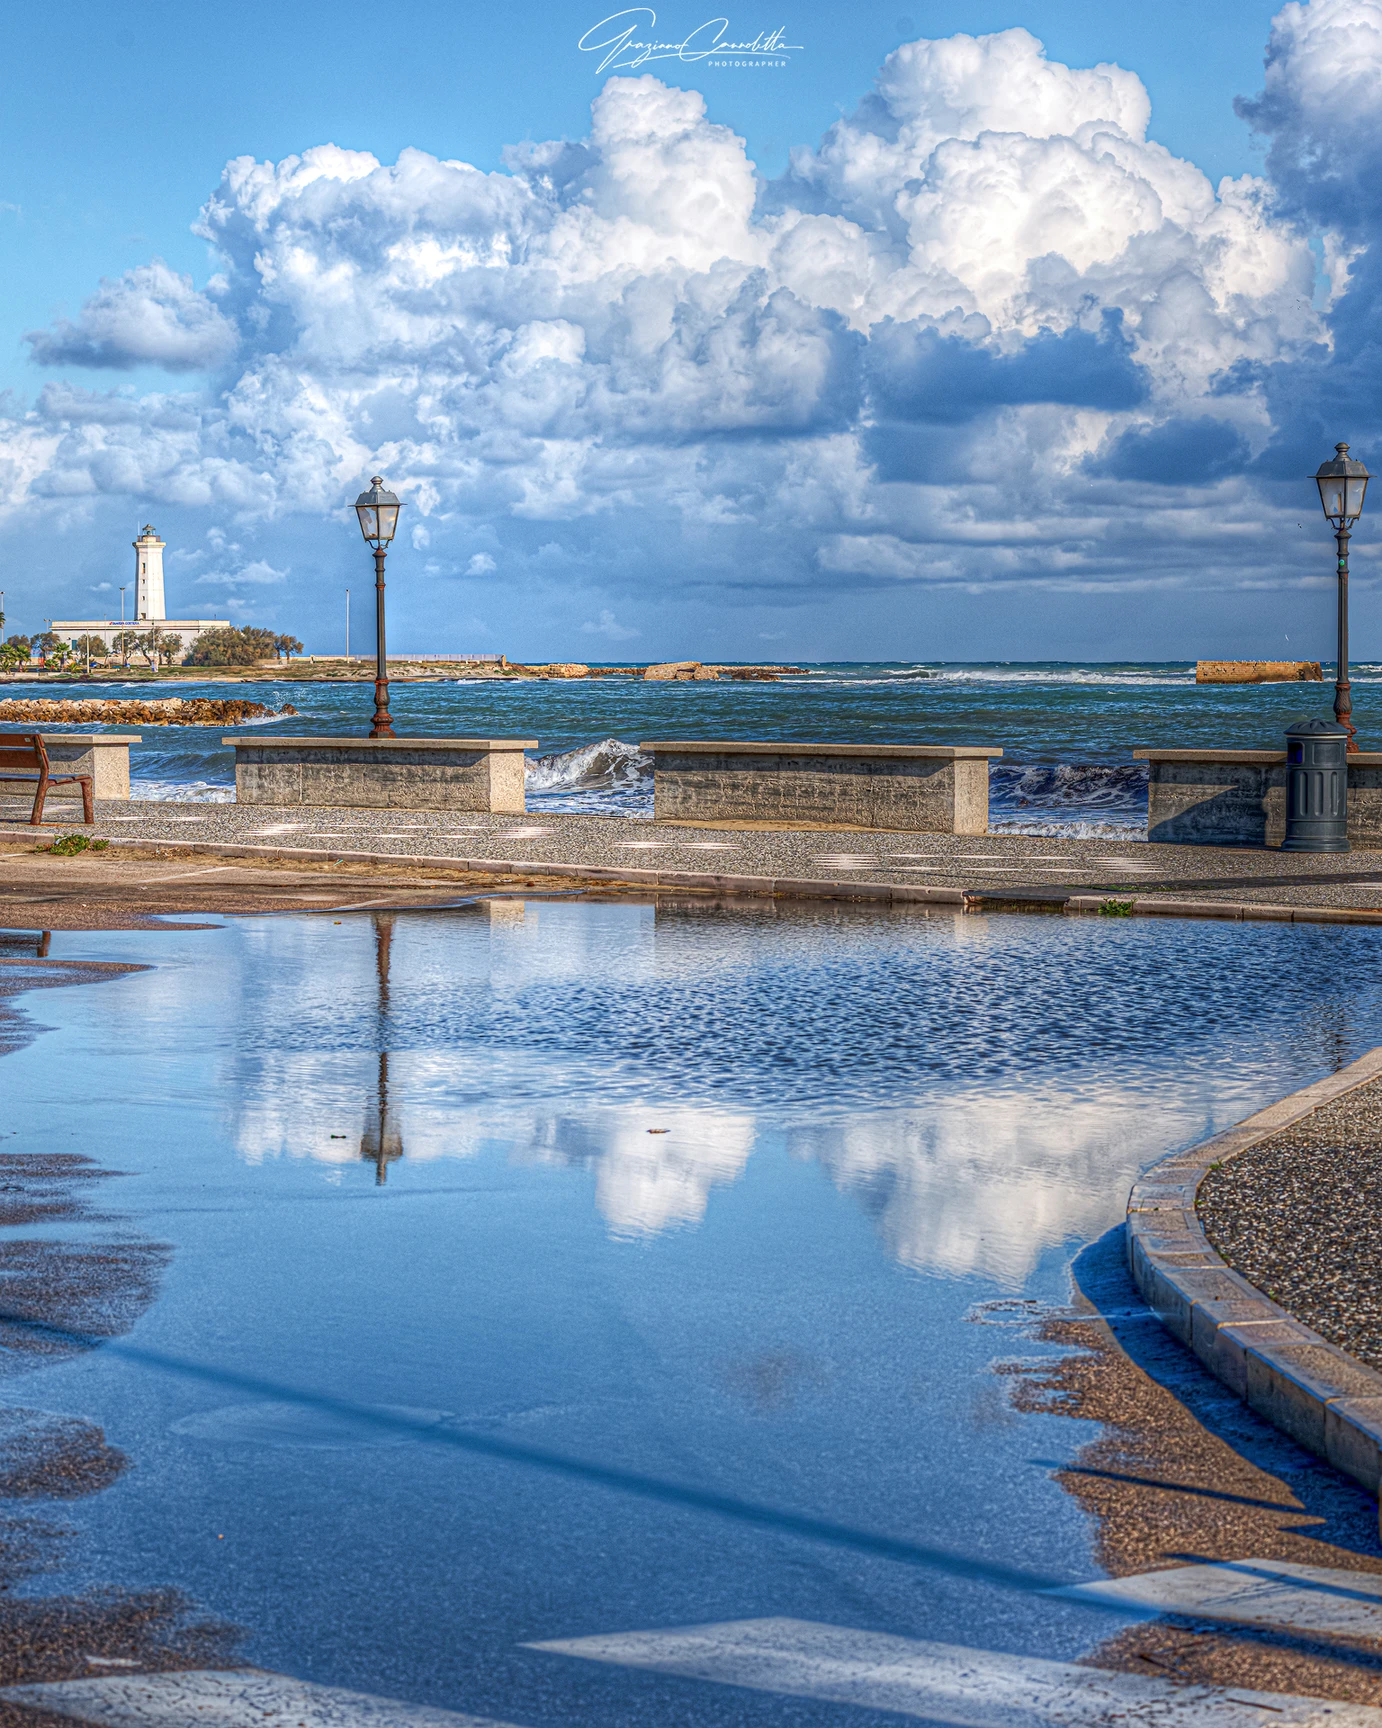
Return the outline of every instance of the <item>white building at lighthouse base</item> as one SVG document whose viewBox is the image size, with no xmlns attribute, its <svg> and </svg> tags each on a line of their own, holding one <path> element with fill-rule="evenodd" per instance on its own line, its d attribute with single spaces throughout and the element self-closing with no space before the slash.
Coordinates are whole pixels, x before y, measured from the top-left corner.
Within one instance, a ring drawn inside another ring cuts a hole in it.
<svg viewBox="0 0 1382 1728">
<path fill-rule="evenodd" d="M 102 640 L 108 652 L 114 650 L 116 642 L 123 633 L 131 633 L 143 636 L 156 629 L 160 638 L 180 637 L 179 657 L 187 653 L 201 634 L 212 630 L 229 628 L 229 621 L 225 619 L 178 620 L 174 619 L 112 621 L 107 619 L 94 620 L 53 620 L 51 626 L 54 636 L 75 648 L 81 636 Z"/>
</svg>

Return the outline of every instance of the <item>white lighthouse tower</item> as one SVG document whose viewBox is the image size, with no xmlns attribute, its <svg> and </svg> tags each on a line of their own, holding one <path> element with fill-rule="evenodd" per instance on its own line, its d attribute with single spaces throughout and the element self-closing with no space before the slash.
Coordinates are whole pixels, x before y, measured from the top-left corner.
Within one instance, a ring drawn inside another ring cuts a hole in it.
<svg viewBox="0 0 1382 1728">
<path fill-rule="evenodd" d="M 146 524 L 140 536 L 132 543 L 136 556 L 136 621 L 164 620 L 166 616 L 164 591 L 163 554 L 166 543 L 159 538 L 151 524 Z"/>
<path fill-rule="evenodd" d="M 123 590 L 120 619 L 72 620 L 53 620 L 50 627 L 54 636 L 65 639 L 75 648 L 98 638 L 108 651 L 118 651 L 127 663 L 131 649 L 127 639 L 121 648 L 122 638 L 139 637 L 156 646 L 160 640 L 166 647 L 157 650 L 174 658 L 186 653 L 204 632 L 228 628 L 228 619 L 167 619 L 165 599 L 163 557 L 166 544 L 148 523 L 132 544 L 135 555 L 135 598 L 133 618 L 126 618 Z"/>
</svg>

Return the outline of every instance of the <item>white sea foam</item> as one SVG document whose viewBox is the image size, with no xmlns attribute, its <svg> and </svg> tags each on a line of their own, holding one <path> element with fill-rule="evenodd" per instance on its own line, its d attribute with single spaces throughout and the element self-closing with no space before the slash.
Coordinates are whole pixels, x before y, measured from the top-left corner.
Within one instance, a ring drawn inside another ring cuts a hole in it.
<svg viewBox="0 0 1382 1728">
<path fill-rule="evenodd" d="M 941 683 L 982 683 L 1071 686 L 1132 686 L 1140 689 L 1157 688 L 1182 688 L 1195 683 L 1194 671 L 1118 669 L 1106 669 L 1093 667 L 1050 669 L 1027 667 L 987 668 L 944 668 L 933 671 L 930 676 Z"/>
<path fill-rule="evenodd" d="M 650 817 L 652 813 L 652 757 L 634 745 L 611 737 L 596 743 L 527 760 L 527 792 L 538 808 L 553 811 L 606 812 Z"/>
<path fill-rule="evenodd" d="M 1141 828 L 1105 822 L 1075 820 L 1053 821 L 1035 819 L 1028 821 L 991 821 L 989 832 L 995 834 L 1011 834 L 1037 838 L 1090 839 L 1107 838 L 1132 843 L 1146 839 L 1145 820 Z"/>
<path fill-rule="evenodd" d="M 156 779 L 141 779 L 132 777 L 130 785 L 130 801 L 231 803 L 235 801 L 235 786 L 231 784 L 216 784 L 203 781 L 180 781 Z"/>
</svg>

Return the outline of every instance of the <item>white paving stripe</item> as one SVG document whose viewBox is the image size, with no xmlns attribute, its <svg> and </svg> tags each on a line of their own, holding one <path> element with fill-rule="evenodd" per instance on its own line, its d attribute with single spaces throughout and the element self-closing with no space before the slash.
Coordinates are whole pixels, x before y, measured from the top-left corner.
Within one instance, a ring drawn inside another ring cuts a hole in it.
<svg viewBox="0 0 1382 1728">
<path fill-rule="evenodd" d="M 1076 1599 L 1091 1598 L 1145 1608 L 1154 1613 L 1176 1613 L 1233 1622 L 1382 1640 L 1382 1575 L 1340 1570 L 1272 1560 L 1250 1560 L 1179 1567 L 1063 1589 L 1054 1593 Z"/>
<path fill-rule="evenodd" d="M 139 879 L 135 885 L 148 885 L 177 880 L 209 874 L 230 872 L 240 867 L 236 864 L 216 867 L 205 867 L 197 869 L 161 875 L 153 878 Z"/>
<path fill-rule="evenodd" d="M 514 1728 L 491 1719 L 307 1683 L 277 1674 L 247 1669 L 192 1671 L 136 1676 L 105 1676 L 0 1689 L 0 1698 L 108 1728 L 233 1728 L 344 1728 Z"/>
<path fill-rule="evenodd" d="M 784 1618 L 775 1618 L 536 1643 L 534 1649 L 765 1691 L 820 1699 L 976 1728 L 1106 1728 L 1113 1722 L 1156 1724 L 1156 1728 L 1260 1728 L 1264 1722 L 1314 1728 L 1382 1728 L 1382 1709 L 1290 1695 L 1208 1687 Z"/>
</svg>

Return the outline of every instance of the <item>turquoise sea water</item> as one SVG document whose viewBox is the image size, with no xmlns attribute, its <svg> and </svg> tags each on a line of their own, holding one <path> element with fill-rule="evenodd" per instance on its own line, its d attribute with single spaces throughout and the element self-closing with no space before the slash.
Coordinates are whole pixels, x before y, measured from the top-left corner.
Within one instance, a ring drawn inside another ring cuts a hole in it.
<svg viewBox="0 0 1382 1728">
<path fill-rule="evenodd" d="M 1195 686 L 1193 664 L 892 664 L 824 664 L 774 683 L 648 683 L 628 678 L 510 683 L 437 681 L 394 685 L 392 707 L 400 734 L 526 737 L 536 741 L 529 798 L 549 808 L 651 813 L 651 783 L 640 741 L 677 738 L 966 743 L 999 746 L 1005 753 L 992 778 L 993 826 L 1035 827 L 1050 832 L 1136 831 L 1145 825 L 1146 772 L 1132 760 L 1135 747 L 1276 748 L 1293 718 L 1332 713 L 1333 685 Z M 234 763 L 221 729 L 147 729 L 131 760 L 139 797 L 231 797 Z M 277 707 L 290 702 L 299 714 L 270 724 L 302 733 L 348 734 L 368 729 L 373 685 L 311 685 L 286 679 L 266 685 L 174 685 L 183 694 L 250 695 Z M 1355 716 L 1362 744 L 1382 744 L 1382 666 L 1364 665 L 1353 669 Z M 151 693 L 142 685 L 99 687 L 110 696 Z M 91 694 L 76 685 L 44 688 L 43 694 Z"/>
</svg>

